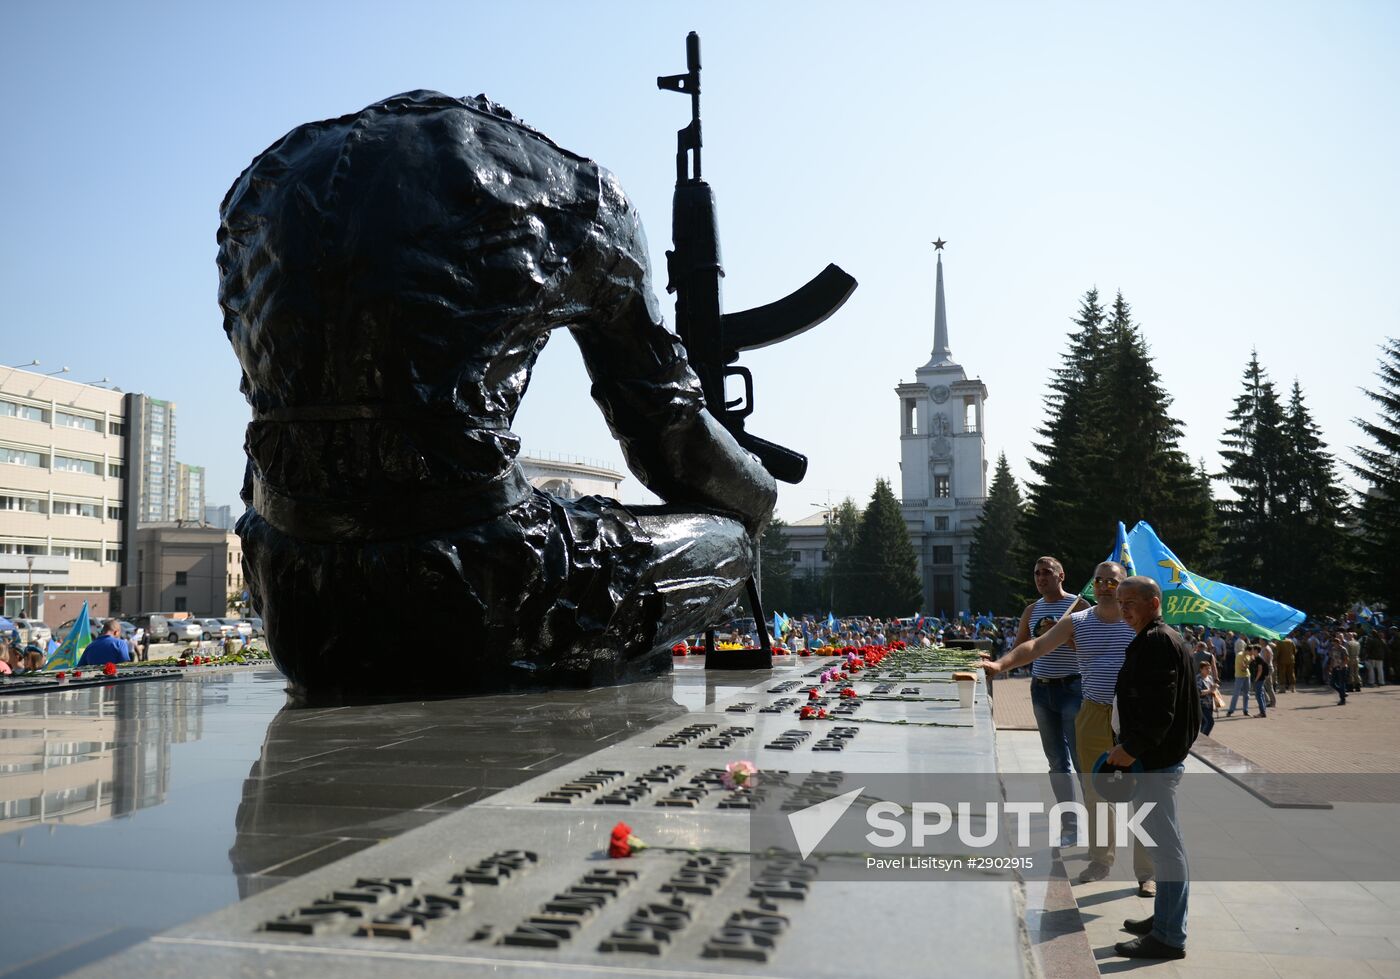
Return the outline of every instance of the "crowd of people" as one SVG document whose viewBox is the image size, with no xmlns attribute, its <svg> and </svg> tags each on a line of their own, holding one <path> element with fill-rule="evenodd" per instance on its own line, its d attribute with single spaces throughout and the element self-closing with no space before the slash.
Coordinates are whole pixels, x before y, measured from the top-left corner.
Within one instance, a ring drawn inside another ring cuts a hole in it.
<svg viewBox="0 0 1400 979">
<path fill-rule="evenodd" d="M 868 616 L 824 617 L 804 615 L 789 617 L 780 632 L 769 623 L 770 640 L 777 651 L 795 652 L 833 647 L 880 645 L 902 640 L 906 645 L 928 647 L 945 644 L 952 640 L 989 640 L 1000 649 L 1003 635 L 1009 631 L 1014 635 L 1015 619 L 994 619 L 987 617 L 947 620 L 921 616 L 886 618 Z M 756 647 L 760 639 L 752 619 L 743 624 L 736 622 L 717 630 L 716 641 L 734 646 Z M 703 648 L 704 636 L 691 636 L 676 645 L 689 649 Z"/>
<path fill-rule="evenodd" d="M 1198 672 L 1197 683 L 1203 707 L 1203 733 L 1209 734 L 1214 726 L 1217 710 L 1223 709 L 1227 718 L 1239 710 L 1243 716 L 1267 717 L 1279 694 L 1296 692 L 1299 684 L 1330 687 L 1337 693 L 1339 706 L 1345 704 L 1349 693 L 1400 682 L 1400 630 L 1345 620 L 1333 620 L 1320 624 L 1306 624 L 1285 637 L 1273 641 L 1227 631 L 1185 626 L 1181 632 L 1193 645 L 1193 657 Z M 1227 707 L 1225 696 L 1228 687 L 1230 693 Z M 1251 699 L 1256 709 L 1251 716 Z"/>
<path fill-rule="evenodd" d="M 77 666 L 83 668 L 132 661 L 138 657 L 138 651 L 142 649 L 141 636 L 137 635 L 129 639 L 122 638 L 121 622 L 113 616 L 102 622 L 99 635 L 85 647 Z M 33 641 L 24 643 L 17 628 L 0 637 L 0 676 L 43 671 L 52 655 L 61 647 L 58 641 L 50 637 L 44 647 Z"/>
</svg>

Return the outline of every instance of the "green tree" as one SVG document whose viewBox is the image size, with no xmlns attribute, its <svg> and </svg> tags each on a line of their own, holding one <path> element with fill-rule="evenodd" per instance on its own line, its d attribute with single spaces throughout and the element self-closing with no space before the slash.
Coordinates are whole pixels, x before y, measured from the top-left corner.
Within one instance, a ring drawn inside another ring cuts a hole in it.
<svg viewBox="0 0 1400 979">
<path fill-rule="evenodd" d="M 1283 544 L 1274 576 L 1275 590 L 1271 596 L 1311 613 L 1340 614 L 1359 592 L 1350 556 L 1348 497 L 1339 480 L 1336 465 L 1305 403 L 1300 383 L 1295 378 L 1282 423 L 1285 453 L 1280 486 L 1281 504 L 1276 535 Z"/>
<path fill-rule="evenodd" d="M 1359 553 L 1364 594 L 1368 599 L 1383 604 L 1391 617 L 1400 614 L 1400 540 L 1400 340 L 1390 337 L 1381 344 L 1381 357 L 1376 375 L 1381 385 L 1363 392 L 1379 409 L 1375 420 L 1354 419 L 1369 442 L 1353 448 L 1360 462 L 1348 467 L 1367 483 L 1358 507 L 1358 537 L 1356 547 Z"/>
<path fill-rule="evenodd" d="M 967 576 L 972 608 L 1010 615 L 1020 609 L 1027 602 L 1022 545 L 1019 529 L 1022 509 L 1020 490 L 1003 452 L 999 457 L 987 498 L 970 546 Z"/>
<path fill-rule="evenodd" d="M 1035 431 L 1040 440 L 1032 444 L 1039 457 L 1027 460 L 1039 481 L 1027 484 L 1021 534 L 1024 547 L 1020 564 L 1027 568 L 1042 554 L 1054 555 L 1065 565 L 1068 577 L 1083 576 L 1085 568 L 1102 559 L 1103 546 L 1098 542 L 1102 528 L 1093 525 L 1093 515 L 1078 504 L 1094 492 L 1087 466 L 1102 442 L 1090 416 L 1091 397 L 1098 384 L 1104 325 L 1107 315 L 1096 288 L 1089 289 L 1082 300 L 1059 368 L 1055 369 L 1045 401 L 1045 424 Z"/>
<path fill-rule="evenodd" d="M 770 617 L 773 612 L 788 609 L 790 605 L 794 562 L 787 538 L 787 524 L 775 516 L 770 521 L 760 540 L 760 578 L 762 603 L 766 614 Z"/>
<path fill-rule="evenodd" d="M 900 507 L 888 483 L 878 478 L 869 504 L 864 511 L 849 557 L 854 604 L 858 613 L 882 617 L 906 616 L 919 610 L 922 600 L 922 589 L 917 560 Z"/>
<path fill-rule="evenodd" d="M 1230 487 L 1233 496 L 1220 500 L 1220 566 L 1226 582 L 1268 595 L 1274 593 L 1274 576 L 1289 544 L 1279 538 L 1287 453 L 1283 409 L 1271 380 L 1258 361 L 1257 353 L 1253 353 L 1243 375 L 1243 387 L 1228 418 L 1231 426 L 1223 433 L 1221 455 L 1225 465 L 1219 477 Z"/>
<path fill-rule="evenodd" d="M 1106 528 L 1099 546 L 1101 555 L 1107 555 L 1118 519 L 1130 527 L 1139 519 L 1147 520 L 1189 567 L 1198 564 L 1210 535 L 1215 510 L 1207 482 L 1203 483 L 1196 468 L 1179 446 L 1183 431 L 1180 422 L 1168 413 L 1173 400 L 1163 385 L 1142 332 L 1132 318 L 1130 306 L 1119 291 L 1112 306 L 1104 340 L 1097 390 L 1092 395 L 1093 417 L 1103 420 L 1097 452 L 1088 465 L 1094 487 L 1096 519 L 1085 522 Z"/>
<path fill-rule="evenodd" d="M 1172 402 L 1153 364 L 1150 350 L 1121 291 L 1106 311 L 1094 289 L 1084 296 L 1061 366 L 1052 379 L 1046 401 L 1046 420 L 1035 447 L 1041 458 L 1030 461 L 1039 481 L 1028 484 L 1022 531 L 1024 545 L 1019 566 L 1027 568 L 1038 555 L 1054 555 L 1064 564 L 1070 588 L 1078 588 L 1112 547 L 1117 521 L 1130 526 L 1145 519 L 1189 566 L 1205 554 L 1212 537 L 1214 508 L 1208 484 L 1179 447 L 1182 424 L 1168 413 Z"/>
<path fill-rule="evenodd" d="M 1208 577 L 1214 577 L 1218 575 L 1219 533 L 1218 503 L 1213 497 L 1211 476 L 1202 457 L 1198 461 L 1195 473 L 1194 500 L 1191 505 L 1193 511 L 1200 514 L 1202 523 L 1198 530 L 1197 549 L 1190 569 Z"/>
<path fill-rule="evenodd" d="M 801 572 L 794 572 L 791 582 L 790 611 L 796 614 L 809 614 L 819 618 L 824 618 L 827 612 L 831 610 L 829 581 L 828 574 L 820 573 L 813 570 L 805 570 Z"/>
<path fill-rule="evenodd" d="M 852 554 L 861 521 L 861 512 L 852 499 L 847 497 L 831 511 L 827 525 L 828 592 L 827 611 L 834 611 L 839 615 L 855 614 L 859 610 L 855 602 L 854 588 L 857 577 L 851 568 Z"/>
</svg>

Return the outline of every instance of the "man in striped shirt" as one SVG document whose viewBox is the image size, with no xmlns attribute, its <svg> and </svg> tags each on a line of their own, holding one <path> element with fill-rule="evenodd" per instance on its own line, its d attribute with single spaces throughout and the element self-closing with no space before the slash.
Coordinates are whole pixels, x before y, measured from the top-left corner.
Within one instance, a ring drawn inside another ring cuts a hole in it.
<svg viewBox="0 0 1400 979">
<path fill-rule="evenodd" d="M 1097 605 L 1065 616 L 1045 634 L 1025 642 L 997 663 L 983 665 L 992 675 L 1040 658 L 1068 643 L 1076 652 L 1081 675 L 1082 703 L 1075 719 L 1075 748 L 1088 817 L 1089 864 L 1078 878 L 1080 884 L 1107 878 L 1114 860 L 1116 830 L 1111 808 L 1107 809 L 1108 823 L 1101 845 L 1097 803 L 1104 801 L 1093 789 L 1089 776 L 1097 757 L 1113 748 L 1112 707 L 1118 674 L 1123 664 L 1126 649 L 1137 633 L 1123 619 L 1117 603 L 1117 589 L 1127 576 L 1124 567 L 1114 562 L 1104 562 L 1095 569 L 1094 590 Z M 1151 859 L 1145 848 L 1134 838 L 1133 859 L 1140 896 L 1154 896 L 1156 891 Z"/>
<path fill-rule="evenodd" d="M 1057 802 L 1074 802 L 1075 794 L 1070 772 L 1075 760 L 1075 720 L 1081 704 L 1080 668 L 1075 651 L 1068 645 L 1063 645 L 1034 660 L 1032 666 L 1031 701 Z M 1069 612 L 1087 607 L 1087 601 L 1064 591 L 1064 567 L 1055 557 L 1043 556 L 1036 561 L 1033 572 L 1035 585 L 1040 597 L 1023 611 L 1015 640 L 1016 647 L 1045 633 Z M 1061 846 L 1072 845 L 1077 833 L 1077 825 L 1066 819 L 1062 832 Z"/>
</svg>

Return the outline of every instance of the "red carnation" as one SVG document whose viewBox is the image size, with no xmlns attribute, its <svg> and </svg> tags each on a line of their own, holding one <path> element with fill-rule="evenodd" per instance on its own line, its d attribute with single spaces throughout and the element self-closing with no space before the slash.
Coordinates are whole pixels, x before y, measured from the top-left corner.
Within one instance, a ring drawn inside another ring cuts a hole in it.
<svg viewBox="0 0 1400 979">
<path fill-rule="evenodd" d="M 857 697 L 856 691 L 852 688 L 848 687 L 842 689 L 839 696 L 843 699 L 852 699 Z"/>
<path fill-rule="evenodd" d="M 116 664 L 112 662 L 109 662 L 104 665 L 103 671 L 105 676 L 115 676 L 117 672 Z"/>
<path fill-rule="evenodd" d="M 811 719 L 817 717 L 817 709 L 811 706 L 804 706 L 800 709 L 799 716 L 802 719 Z"/>
<path fill-rule="evenodd" d="M 83 675 L 81 671 L 75 669 L 71 675 L 75 678 L 79 678 Z"/>
<path fill-rule="evenodd" d="M 808 695 L 810 700 L 816 700 L 820 698 L 821 694 L 821 690 L 815 687 L 810 689 Z"/>
<path fill-rule="evenodd" d="M 630 826 L 620 821 L 613 828 L 610 835 L 608 854 L 609 858 L 626 858 L 646 847 L 645 843 L 633 835 Z"/>
</svg>

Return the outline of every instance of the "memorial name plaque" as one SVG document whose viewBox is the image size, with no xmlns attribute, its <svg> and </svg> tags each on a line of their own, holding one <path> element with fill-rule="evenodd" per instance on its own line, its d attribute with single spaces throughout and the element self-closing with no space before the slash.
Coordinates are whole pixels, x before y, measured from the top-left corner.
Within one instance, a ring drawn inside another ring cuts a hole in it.
<svg viewBox="0 0 1400 979">
<path fill-rule="evenodd" d="M 754 850 L 750 823 L 764 810 L 783 820 L 849 789 L 846 772 L 995 772 L 993 730 L 985 696 L 961 710 L 948 680 L 951 668 L 906 655 L 891 669 L 870 669 L 831 683 L 819 678 L 846 661 L 833 657 L 794 659 L 785 677 L 754 673 L 755 684 L 706 703 L 680 722 L 671 719 L 412 831 L 167 933 L 87 970 L 90 979 L 147 979 L 166 975 L 247 976 L 284 955 L 305 975 L 444 977 L 488 971 L 501 976 L 640 974 L 733 974 L 802 977 L 920 974 L 937 962 L 940 974 L 1034 976 L 1023 942 L 1019 886 L 1010 874 L 975 880 L 853 880 L 854 855 L 801 857 L 797 852 Z M 646 848 L 620 860 L 607 858 L 608 840 L 620 817 Z M 829 705 L 827 719 L 802 719 L 814 686 Z M 736 785 L 730 768 L 742 760 L 758 769 L 748 784 Z M 853 805 L 865 807 L 880 800 L 861 794 Z"/>
</svg>

